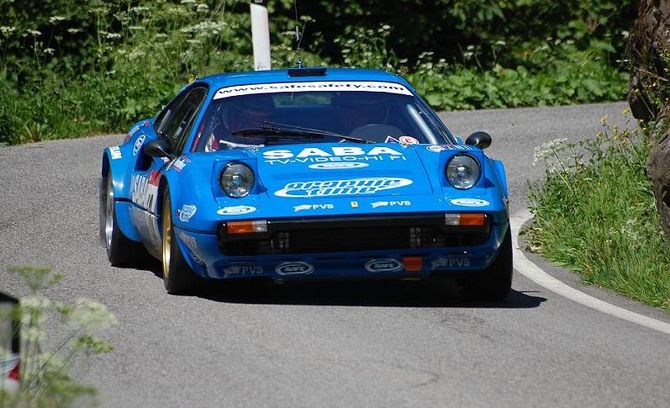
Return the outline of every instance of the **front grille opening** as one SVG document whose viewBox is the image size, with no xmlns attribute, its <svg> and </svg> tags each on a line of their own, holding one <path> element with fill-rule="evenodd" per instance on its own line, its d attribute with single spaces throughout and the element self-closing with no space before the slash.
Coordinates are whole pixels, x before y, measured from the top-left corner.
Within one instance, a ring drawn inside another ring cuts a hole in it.
<svg viewBox="0 0 670 408">
<path fill-rule="evenodd" d="M 247 239 L 227 241 L 222 237 L 220 243 L 221 248 L 224 254 L 232 256 L 298 254 L 406 249 L 421 249 L 454 246 L 468 246 L 484 244 L 488 237 L 488 230 L 462 231 L 445 231 L 439 226 L 429 225 L 418 226 L 332 227 L 274 232 L 269 238 L 259 239 Z"/>
</svg>

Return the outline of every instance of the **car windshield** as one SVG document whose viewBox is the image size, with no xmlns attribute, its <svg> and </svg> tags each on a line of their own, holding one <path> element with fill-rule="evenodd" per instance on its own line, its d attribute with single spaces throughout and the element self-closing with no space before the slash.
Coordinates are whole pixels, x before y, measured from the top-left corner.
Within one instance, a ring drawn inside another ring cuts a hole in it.
<svg viewBox="0 0 670 408">
<path fill-rule="evenodd" d="M 373 143 L 436 144 L 448 142 L 449 136 L 425 105 L 400 84 L 380 82 L 352 82 L 348 83 L 328 82 L 265 84 L 222 88 L 217 92 L 209 106 L 200 125 L 192 150 L 198 152 L 290 143 L 339 142 Z"/>
</svg>

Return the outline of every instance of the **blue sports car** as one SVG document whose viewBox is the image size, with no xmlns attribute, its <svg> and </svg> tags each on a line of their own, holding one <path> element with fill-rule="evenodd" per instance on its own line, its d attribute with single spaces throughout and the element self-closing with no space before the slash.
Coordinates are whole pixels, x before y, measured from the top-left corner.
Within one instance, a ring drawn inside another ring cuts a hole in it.
<svg viewBox="0 0 670 408">
<path fill-rule="evenodd" d="M 299 68 L 291 69 L 214 75 L 191 82 L 154 118 L 139 121 L 130 130 L 123 144 L 106 148 L 102 156 L 100 230 L 111 265 L 131 265 L 147 253 L 161 260 L 165 287 L 172 294 L 194 293 L 206 281 L 264 277 L 279 281 L 310 278 L 407 278 L 456 277 L 465 293 L 496 301 L 509 295 L 513 270 L 506 179 L 502 162 L 488 158 L 482 150 L 492 143 L 486 132 L 474 132 L 463 144 L 444 124 L 403 78 L 380 70 Z"/>
</svg>

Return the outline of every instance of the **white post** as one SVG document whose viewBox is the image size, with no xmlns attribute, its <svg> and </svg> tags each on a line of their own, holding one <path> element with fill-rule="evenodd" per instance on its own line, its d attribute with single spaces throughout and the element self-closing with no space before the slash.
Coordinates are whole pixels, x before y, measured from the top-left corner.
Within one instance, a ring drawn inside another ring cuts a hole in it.
<svg viewBox="0 0 670 408">
<path fill-rule="evenodd" d="M 251 0 L 250 5 L 252 37 L 254 60 L 254 70 L 271 70 L 271 64 L 270 41 L 267 4 L 267 0 Z"/>
</svg>

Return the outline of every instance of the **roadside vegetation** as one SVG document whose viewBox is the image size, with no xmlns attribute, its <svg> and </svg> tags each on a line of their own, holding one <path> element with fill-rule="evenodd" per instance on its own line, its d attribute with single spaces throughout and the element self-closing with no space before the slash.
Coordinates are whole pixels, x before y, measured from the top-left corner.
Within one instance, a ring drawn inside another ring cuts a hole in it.
<svg viewBox="0 0 670 408">
<path fill-rule="evenodd" d="M 69 302 L 61 302 L 47 297 L 45 293 L 60 282 L 64 276 L 47 267 L 37 266 L 21 266 L 8 269 L 20 276 L 30 294 L 21 298 L 14 316 L 20 323 L 20 386 L 17 394 L 8 394 L 0 384 L 0 407 L 42 408 L 83 406 L 88 407 L 97 406 L 96 389 L 89 385 L 81 384 L 73 373 L 75 364 L 81 370 L 93 355 L 107 353 L 113 350 L 112 344 L 97 335 L 98 333 L 117 324 L 117 319 L 104 305 L 94 300 L 82 298 Z M 9 352 L 0 348 L 0 361 Z"/>
<path fill-rule="evenodd" d="M 292 34 L 297 26 L 304 34 L 299 55 L 305 65 L 348 66 L 380 68 L 405 74 L 434 108 L 445 110 L 547 105 L 619 100 L 625 96 L 627 75 L 621 63 L 628 27 L 634 15 L 634 0 L 572 0 L 561 2 L 550 0 L 469 0 L 327 1 L 298 1 L 298 21 L 293 0 L 274 0 L 270 5 L 274 67 L 294 66 L 297 58 Z M 12 144 L 125 130 L 132 121 L 154 114 L 178 89 L 196 77 L 218 72 L 245 70 L 252 66 L 248 0 L 49 0 L 0 0 L 0 144 Z"/>
<path fill-rule="evenodd" d="M 637 300 L 670 312 L 670 243 L 659 227 L 659 218 L 650 184 L 645 175 L 645 168 L 654 139 L 653 126 L 632 130 L 608 126 L 603 117 L 603 130 L 594 138 L 578 143 L 568 143 L 564 140 L 554 140 L 536 148 L 535 161 L 545 166 L 546 172 L 543 180 L 530 186 L 529 200 L 534 219 L 528 231 L 530 249 L 544 255 L 558 264 L 578 272 L 586 283 L 611 289 Z"/>
</svg>

